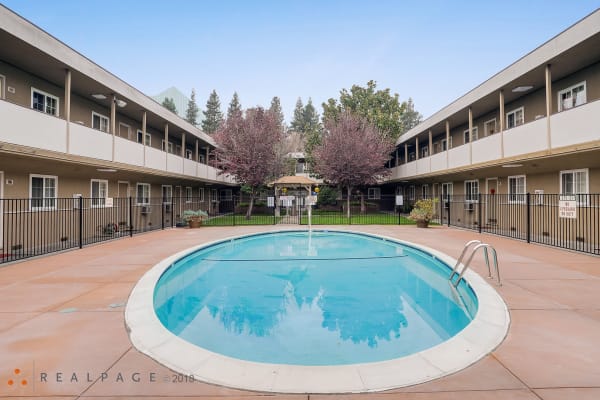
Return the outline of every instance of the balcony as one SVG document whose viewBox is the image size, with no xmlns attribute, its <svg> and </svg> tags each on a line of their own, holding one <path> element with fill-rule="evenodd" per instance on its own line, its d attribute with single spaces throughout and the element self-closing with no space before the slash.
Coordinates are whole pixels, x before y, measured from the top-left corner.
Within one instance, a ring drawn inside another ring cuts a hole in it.
<svg viewBox="0 0 600 400">
<path fill-rule="evenodd" d="M 70 133 L 69 152 L 72 154 L 108 161 L 112 161 L 112 135 L 104 132 L 86 127 L 76 123 L 70 123 Z"/>
<path fill-rule="evenodd" d="M 540 119 L 515 127 L 504 132 L 504 157 L 510 157 L 547 150 L 547 122 L 546 118 L 540 118 Z"/>
<path fill-rule="evenodd" d="M 600 140 L 600 99 L 553 115 L 551 117 L 551 143 L 553 148 L 569 146 L 577 144 Z"/>
</svg>

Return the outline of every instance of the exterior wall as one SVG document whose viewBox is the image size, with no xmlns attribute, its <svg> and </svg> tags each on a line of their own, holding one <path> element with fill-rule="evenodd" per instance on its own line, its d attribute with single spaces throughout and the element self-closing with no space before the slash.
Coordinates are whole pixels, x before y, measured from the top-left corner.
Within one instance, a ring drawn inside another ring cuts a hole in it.
<svg viewBox="0 0 600 400">
<path fill-rule="evenodd" d="M 558 92 L 586 80 L 586 95 L 588 103 L 600 99 L 600 63 L 596 63 L 581 70 L 565 78 L 556 81 L 552 83 L 552 113 L 558 113 Z"/>
</svg>

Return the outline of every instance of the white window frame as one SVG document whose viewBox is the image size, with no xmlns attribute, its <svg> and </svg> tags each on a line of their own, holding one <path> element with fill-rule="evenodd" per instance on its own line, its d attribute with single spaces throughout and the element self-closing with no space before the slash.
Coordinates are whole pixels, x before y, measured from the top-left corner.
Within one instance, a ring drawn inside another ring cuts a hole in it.
<svg viewBox="0 0 600 400">
<path fill-rule="evenodd" d="M 586 81 L 582 81 L 558 92 L 557 96 L 558 106 L 558 110 L 559 112 L 573 108 L 587 103 L 587 86 Z M 562 95 L 571 92 L 571 96 L 572 106 L 564 108 L 564 100 L 562 100 Z M 583 86 L 583 91 L 578 93 L 583 93 L 581 102 L 577 102 L 577 98 L 573 96 L 573 90 L 580 86 Z"/>
<path fill-rule="evenodd" d="M 588 167 L 583 169 L 579 169 L 567 170 L 560 171 L 559 178 L 559 183 L 561 198 L 564 196 L 575 196 L 578 205 L 588 205 L 589 183 L 589 171 Z M 585 182 L 585 191 L 582 193 L 576 192 L 574 187 L 574 193 L 565 193 L 563 186 L 563 175 L 571 174 L 575 175 L 577 173 L 585 173 L 584 184 Z"/>
<path fill-rule="evenodd" d="M 367 195 L 367 199 L 370 200 L 380 200 L 381 198 L 381 189 L 378 187 L 370 187 L 372 188 L 368 188 Z"/>
<path fill-rule="evenodd" d="M 150 204 L 151 192 L 151 185 L 148 183 L 137 183 L 136 186 L 136 205 L 146 205 Z M 139 191 L 140 187 L 145 188 L 147 188 L 147 196 L 144 189 L 142 189 L 142 195 L 141 200 L 139 196 Z"/>
<path fill-rule="evenodd" d="M 420 156 L 421 158 L 425 158 L 429 156 L 429 147 L 430 146 L 426 145 L 420 148 L 421 155 L 420 153 Z"/>
<path fill-rule="evenodd" d="M 478 196 L 480 192 L 479 189 L 479 182 L 478 178 L 473 180 L 465 180 L 464 183 L 465 202 L 468 203 L 477 203 L 479 198 Z M 470 190 L 468 190 L 468 186 L 470 186 Z"/>
<path fill-rule="evenodd" d="M 35 174 L 29 174 L 29 195 L 30 203 L 29 205 L 30 211 L 38 211 L 53 210 L 57 209 L 57 205 L 58 181 L 58 176 Z M 33 199 L 34 201 L 32 190 L 32 178 L 39 178 L 43 179 L 42 196 L 41 198 L 42 202 L 42 206 L 33 206 Z M 46 179 L 54 179 L 54 197 L 46 197 Z M 52 201 L 48 201 L 48 203 L 53 203 L 53 205 L 47 206 L 47 200 L 54 200 Z"/>
<path fill-rule="evenodd" d="M 187 203 L 191 203 L 193 199 L 193 191 L 192 187 L 185 187 L 185 202 Z"/>
<path fill-rule="evenodd" d="M 168 153 L 173 154 L 174 154 L 174 143 L 170 141 L 168 143 Z M 165 148 L 165 141 L 163 138 L 161 142 L 161 147 L 162 151 L 166 151 Z"/>
<path fill-rule="evenodd" d="M 177 144 L 176 146 L 175 144 L 175 153 L 173 153 L 179 156 L 182 156 L 181 145 Z"/>
<path fill-rule="evenodd" d="M 106 206 L 106 199 L 108 196 L 108 180 L 98 179 L 90 179 L 90 194 L 91 204 L 90 202 L 92 208 L 101 208 Z M 98 192 L 101 193 L 101 184 L 104 184 L 105 188 L 105 197 L 94 197 L 93 190 L 94 182 L 99 184 L 98 188 Z"/>
<path fill-rule="evenodd" d="M 491 135 L 497 133 L 497 122 L 495 117 L 485 122 L 484 123 L 484 136 L 486 137 Z M 493 132 L 490 133 L 488 127 L 491 124 L 489 123 L 493 123 Z"/>
<path fill-rule="evenodd" d="M 442 139 L 441 142 L 441 151 L 448 151 L 451 147 L 452 149 L 452 138 L 450 135 L 449 140 L 449 147 L 447 138 Z"/>
<path fill-rule="evenodd" d="M 415 187 L 414 185 L 410 185 L 408 188 L 408 191 L 407 196 L 408 200 L 415 200 Z"/>
<path fill-rule="evenodd" d="M 107 133 L 109 133 L 110 129 L 110 118 L 104 115 L 98 113 L 94 111 L 92 111 L 92 121 L 91 125 L 92 129 L 98 130 Z M 99 119 L 99 127 L 94 127 L 94 117 L 98 117 Z M 106 130 L 101 129 L 103 128 L 102 123 L 104 119 L 106 124 L 106 126 L 105 124 Z"/>
<path fill-rule="evenodd" d="M 230 189 L 222 189 L 220 193 L 220 200 L 223 201 L 232 201 L 233 197 L 232 190 Z"/>
<path fill-rule="evenodd" d="M 445 182 L 441 184 L 441 193 L 444 203 L 444 208 L 448 208 L 446 205 L 446 199 L 448 203 L 449 203 L 453 195 L 453 183 L 451 182 Z M 444 197 L 445 194 L 445 199 Z"/>
<path fill-rule="evenodd" d="M 421 198 L 426 199 L 430 197 L 429 186 L 428 184 L 423 184 L 421 188 L 422 193 L 421 194 Z"/>
<path fill-rule="evenodd" d="M 125 138 L 122 134 L 121 128 L 124 127 L 126 128 L 127 134 L 126 138 L 128 139 L 131 139 L 131 129 L 130 125 L 126 124 L 122 122 L 119 122 L 119 137 Z"/>
<path fill-rule="evenodd" d="M 186 149 L 185 152 L 185 158 L 191 160 L 193 160 L 193 154 L 192 150 Z"/>
<path fill-rule="evenodd" d="M 172 204 L 173 200 L 173 186 L 171 185 L 162 185 L 161 187 L 161 191 L 162 203 L 165 204 Z M 166 188 L 166 192 L 165 194 L 165 190 Z"/>
<path fill-rule="evenodd" d="M 469 133 L 469 129 L 468 129 L 463 132 L 463 136 L 464 144 L 468 144 L 470 140 L 468 139 L 470 138 Z M 473 142 L 474 141 L 478 140 L 478 127 L 476 126 L 474 126 L 472 130 L 473 130 L 473 135 L 472 133 L 473 138 Z"/>
<path fill-rule="evenodd" d="M 151 134 L 147 132 L 146 131 L 145 137 L 146 141 L 145 145 L 147 146 L 151 146 Z M 142 130 L 137 130 L 136 141 L 137 143 L 144 144 L 144 143 L 140 141 L 141 134 L 143 136 L 144 134 Z"/>
<path fill-rule="evenodd" d="M 218 193 L 217 189 L 211 189 L 210 192 L 210 198 L 211 202 L 216 203 L 220 202 L 219 201 Z"/>
<path fill-rule="evenodd" d="M 514 175 L 512 176 L 508 176 L 507 181 L 508 189 L 507 187 L 508 195 L 508 204 L 526 204 L 526 195 L 527 191 L 526 186 L 526 175 Z M 517 180 L 523 178 L 523 189 L 522 193 L 517 192 L 513 193 L 511 185 L 511 180 Z"/>
<path fill-rule="evenodd" d="M 524 124 L 524 108 L 523 106 L 512 110 L 511 111 L 506 113 L 506 129 L 511 129 L 519 126 Z M 522 115 L 522 119 L 521 123 L 517 124 L 516 114 L 520 111 Z M 510 115 L 514 115 L 515 125 L 511 126 L 510 127 L 509 121 L 509 117 Z"/>
<path fill-rule="evenodd" d="M 59 106 L 60 102 L 59 97 L 50 94 L 44 91 L 38 89 L 34 87 L 31 87 L 31 105 L 30 103 L 31 108 L 37 111 L 42 112 L 46 114 L 51 115 L 58 117 L 60 116 L 59 110 Z M 35 108 L 34 107 L 34 99 L 33 95 L 35 91 L 36 92 L 45 96 L 44 103 L 44 110 L 39 110 Z M 56 112 L 55 113 L 51 113 L 47 112 L 47 98 L 51 98 L 56 101 L 56 109 L 55 107 Z"/>
<path fill-rule="evenodd" d="M 199 200 L 200 202 L 204 202 L 204 189 L 205 188 L 201 187 L 199 189 Z"/>
</svg>

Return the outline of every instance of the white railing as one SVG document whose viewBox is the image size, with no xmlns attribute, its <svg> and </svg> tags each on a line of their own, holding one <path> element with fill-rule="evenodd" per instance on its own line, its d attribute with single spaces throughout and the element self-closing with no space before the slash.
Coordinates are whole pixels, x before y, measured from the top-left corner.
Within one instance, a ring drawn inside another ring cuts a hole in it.
<svg viewBox="0 0 600 400">
<path fill-rule="evenodd" d="M 448 168 L 455 168 L 465 166 L 470 164 L 469 149 L 469 145 L 463 145 L 450 149 L 448 153 Z"/>
<path fill-rule="evenodd" d="M 188 159 L 184 159 L 184 174 L 187 175 L 196 177 L 197 175 L 197 167 L 198 163 Z"/>
<path fill-rule="evenodd" d="M 130 164 L 137 166 L 144 166 L 144 150 L 143 145 L 137 143 L 120 137 L 115 137 L 115 157 L 114 161 L 123 163 Z"/>
<path fill-rule="evenodd" d="M 426 158 L 420 158 L 416 163 L 416 171 L 418 175 L 429 173 L 430 171 L 430 161 L 429 157 L 424 157 Z"/>
<path fill-rule="evenodd" d="M 553 148 L 568 146 L 592 141 L 596 140 L 600 140 L 600 101 L 594 101 L 559 113 L 551 116 L 551 144 Z"/>
<path fill-rule="evenodd" d="M 145 159 L 146 163 L 145 166 L 151 168 L 164 171 L 166 168 L 166 157 L 167 153 L 161 150 L 160 150 L 147 146 L 145 148 L 146 155 L 145 153 Z"/>
<path fill-rule="evenodd" d="M 434 172 L 447 169 L 447 154 L 444 150 L 443 152 L 435 154 L 436 155 L 431 156 L 431 171 Z"/>
<path fill-rule="evenodd" d="M 183 174 L 184 172 L 183 162 L 183 158 L 180 156 L 172 154 L 167 154 L 167 171 L 169 172 Z"/>
<path fill-rule="evenodd" d="M 20 145 L 60 152 L 66 152 L 66 121 L 59 118 L 5 101 L 0 101 L 0 119 L 1 123 L 0 132 L 0 141 Z"/>
<path fill-rule="evenodd" d="M 472 163 L 475 164 L 499 159 L 502 157 L 501 150 L 502 152 L 501 134 L 497 133 L 477 140 L 472 143 Z"/>
<path fill-rule="evenodd" d="M 546 118 L 541 118 L 539 119 L 517 127 L 504 131 L 504 157 L 510 157 L 546 150 L 547 148 L 547 122 Z"/>
<path fill-rule="evenodd" d="M 76 123 L 70 123 L 69 149 L 69 153 L 82 156 L 103 160 L 112 161 L 112 135 L 80 125 Z"/>
</svg>

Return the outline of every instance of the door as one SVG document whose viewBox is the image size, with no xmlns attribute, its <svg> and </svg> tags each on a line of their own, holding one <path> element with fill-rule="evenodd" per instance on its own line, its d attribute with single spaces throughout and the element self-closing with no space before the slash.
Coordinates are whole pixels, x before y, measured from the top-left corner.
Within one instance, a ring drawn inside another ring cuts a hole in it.
<svg viewBox="0 0 600 400">
<path fill-rule="evenodd" d="M 486 210 L 486 223 L 495 225 L 497 222 L 497 208 L 498 200 L 497 202 L 498 182 L 498 178 L 486 178 L 486 193 L 484 201 L 485 206 Z"/>
<path fill-rule="evenodd" d="M 125 181 L 119 181 L 118 184 L 118 188 L 117 197 L 120 198 L 125 198 L 129 196 L 129 182 Z"/>
</svg>

